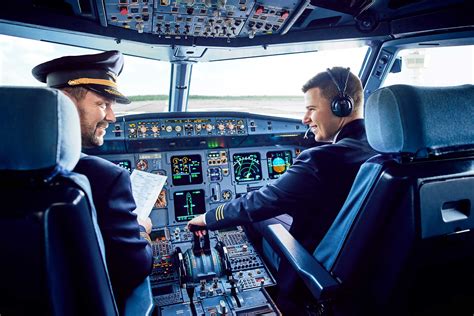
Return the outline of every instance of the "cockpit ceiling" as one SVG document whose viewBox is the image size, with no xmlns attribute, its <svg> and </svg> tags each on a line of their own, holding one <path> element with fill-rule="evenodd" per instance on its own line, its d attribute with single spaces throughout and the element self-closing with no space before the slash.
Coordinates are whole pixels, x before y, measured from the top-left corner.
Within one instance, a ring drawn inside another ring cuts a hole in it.
<svg viewBox="0 0 474 316">
<path fill-rule="evenodd" d="M 72 45 L 102 49 L 119 49 L 125 53 L 154 59 L 176 61 L 184 60 L 209 61 L 320 50 L 322 43 L 337 46 L 343 41 L 349 41 L 353 47 L 374 40 L 381 40 L 417 32 L 436 31 L 473 25 L 473 16 L 466 13 L 472 12 L 473 1 L 445 0 L 271 0 L 36 0 L 7 2 L 0 14 L 0 34 L 22 34 L 26 37 Z M 420 24 L 420 15 L 426 18 Z"/>
</svg>

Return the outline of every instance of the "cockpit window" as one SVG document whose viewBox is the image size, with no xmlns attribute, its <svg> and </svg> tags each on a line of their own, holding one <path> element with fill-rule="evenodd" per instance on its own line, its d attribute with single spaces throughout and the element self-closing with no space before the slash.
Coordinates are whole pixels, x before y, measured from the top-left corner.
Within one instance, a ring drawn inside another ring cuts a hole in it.
<svg viewBox="0 0 474 316">
<path fill-rule="evenodd" d="M 405 84 L 423 86 L 450 86 L 470 83 L 474 83 L 474 45 L 468 46 L 437 47 L 423 48 L 413 48 L 401 50 L 398 55 L 402 60 L 402 68 L 400 73 L 389 73 L 383 84 L 385 86 L 396 84 Z"/>
<path fill-rule="evenodd" d="M 300 119 L 304 113 L 302 86 L 311 77 L 327 68 L 335 66 L 351 67 L 352 72 L 359 74 L 368 47 L 359 47 L 315 52 L 213 62 L 199 62 L 193 65 L 187 111 L 232 111 L 271 115 Z M 128 105 L 116 104 L 114 110 L 117 116 L 125 115 L 168 111 L 171 71 L 171 63 L 130 56 L 125 56 L 125 65 L 118 82 L 121 91 L 131 99 L 132 103 Z M 39 63 L 66 55 L 94 54 L 99 51 L 47 42 L 0 35 L 0 84 L 18 86 L 44 86 L 44 84 L 35 80 L 31 74 L 31 69 Z"/>
<path fill-rule="evenodd" d="M 254 58 L 226 61 L 203 63 L 197 63 L 193 67 L 188 107 L 188 111 L 239 111 L 285 117 L 300 118 L 304 115 L 303 96 L 301 88 L 305 82 L 318 73 L 334 66 L 350 67 L 353 73 L 358 74 L 368 48 L 364 47 L 345 49 L 327 50 L 316 52 Z"/>
<path fill-rule="evenodd" d="M 167 111 L 168 105 L 171 67 L 171 63 L 124 55 L 125 62 L 123 71 L 118 79 L 118 83 L 121 92 L 130 97 L 132 104 L 126 105 L 118 104 L 114 105 L 114 110 L 117 116 L 142 113 Z M 95 54 L 100 51 L 40 41 L 0 35 L 0 85 L 21 86 L 45 86 L 31 75 L 31 69 L 38 64 L 56 58 L 68 55 Z"/>
</svg>

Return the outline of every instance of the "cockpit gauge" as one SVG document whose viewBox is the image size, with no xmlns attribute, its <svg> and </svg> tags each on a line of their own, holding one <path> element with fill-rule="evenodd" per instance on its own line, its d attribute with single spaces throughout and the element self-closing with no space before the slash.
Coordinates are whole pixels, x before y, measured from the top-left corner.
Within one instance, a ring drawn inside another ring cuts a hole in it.
<svg viewBox="0 0 474 316">
<path fill-rule="evenodd" d="M 145 125 L 141 125 L 139 128 L 139 129 L 142 134 L 146 134 L 147 130 L 147 126 Z"/>
<path fill-rule="evenodd" d="M 278 178 L 289 168 L 292 163 L 292 155 L 290 149 L 285 151 L 275 151 L 267 152 L 266 157 L 267 155 L 267 159 L 269 178 L 274 179 Z"/>
<path fill-rule="evenodd" d="M 112 162 L 120 167 L 125 169 L 130 173 L 132 172 L 131 163 L 131 161 L 129 160 L 120 160 L 116 161 L 110 161 Z"/>
<path fill-rule="evenodd" d="M 205 208 L 204 191 L 200 189 L 201 190 L 193 190 L 177 192 L 174 193 L 173 196 L 175 212 L 175 218 L 177 222 L 187 221 L 201 214 L 205 213 L 206 209 Z"/>
<path fill-rule="evenodd" d="M 239 183 L 254 181 L 258 181 L 262 179 L 262 175 L 260 157 L 260 153 L 254 152 L 256 153 L 241 153 L 233 155 L 233 164 L 235 180 Z"/>
<path fill-rule="evenodd" d="M 128 127 L 128 137 L 131 138 L 136 138 L 137 136 L 137 128 L 136 124 L 132 123 L 130 123 Z"/>
<path fill-rule="evenodd" d="M 201 162 L 201 155 L 184 155 L 182 156 L 172 156 L 171 159 L 172 181 L 175 186 L 183 185 L 196 184 L 201 184 L 203 181 Z"/>
<path fill-rule="evenodd" d="M 139 171 L 144 171 L 148 169 L 148 161 L 144 159 L 141 159 L 136 162 L 136 169 L 141 170 Z"/>
</svg>

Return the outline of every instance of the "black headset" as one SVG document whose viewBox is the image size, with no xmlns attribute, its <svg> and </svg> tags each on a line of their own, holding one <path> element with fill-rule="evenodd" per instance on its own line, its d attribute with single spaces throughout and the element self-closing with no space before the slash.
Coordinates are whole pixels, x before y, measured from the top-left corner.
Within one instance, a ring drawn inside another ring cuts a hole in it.
<svg viewBox="0 0 474 316">
<path fill-rule="evenodd" d="M 331 103 L 331 109 L 333 114 L 339 117 L 345 117 L 351 114 L 353 107 L 353 100 L 346 92 L 347 84 L 349 79 L 350 73 L 350 68 L 347 68 L 347 75 L 344 84 L 343 89 L 341 89 L 341 86 L 329 68 L 327 70 L 328 74 L 336 86 L 338 90 L 338 95 L 334 97 Z"/>
</svg>

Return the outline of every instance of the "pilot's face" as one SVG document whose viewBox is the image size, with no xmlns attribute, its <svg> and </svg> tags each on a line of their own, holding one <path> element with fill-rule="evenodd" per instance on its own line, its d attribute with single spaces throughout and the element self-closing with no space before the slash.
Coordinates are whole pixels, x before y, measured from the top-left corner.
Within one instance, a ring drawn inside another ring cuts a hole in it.
<svg viewBox="0 0 474 316">
<path fill-rule="evenodd" d="M 337 133 L 342 127 L 343 120 L 332 113 L 330 106 L 330 101 L 323 96 L 322 96 L 320 88 L 316 87 L 308 90 L 305 94 L 305 100 L 306 112 L 303 118 L 302 122 L 310 127 L 315 136 L 315 141 L 329 142 L 333 141 Z"/>
<path fill-rule="evenodd" d="M 81 126 L 82 146 L 85 147 L 94 147 L 103 145 L 105 133 L 109 123 L 113 123 L 116 119 L 112 107 L 115 103 L 115 101 L 99 95 L 92 91 L 88 90 L 84 98 L 75 102 L 79 113 Z"/>
</svg>

